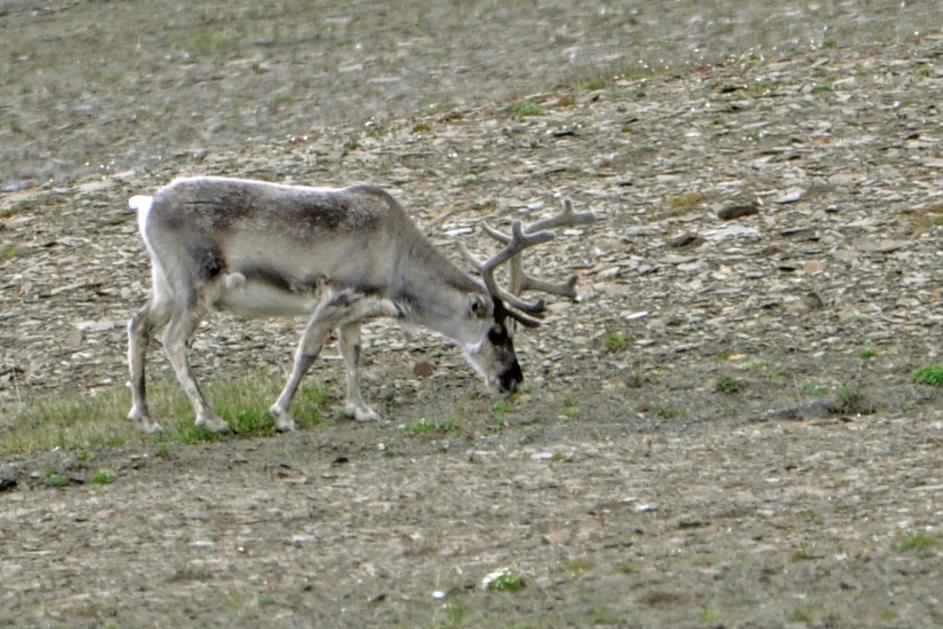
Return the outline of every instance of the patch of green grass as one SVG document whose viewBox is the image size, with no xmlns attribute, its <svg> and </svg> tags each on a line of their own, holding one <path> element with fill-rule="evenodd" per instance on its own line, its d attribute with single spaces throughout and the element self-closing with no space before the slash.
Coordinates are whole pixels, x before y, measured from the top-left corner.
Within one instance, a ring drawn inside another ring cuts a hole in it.
<svg viewBox="0 0 943 629">
<path fill-rule="evenodd" d="M 811 614 L 807 610 L 801 609 L 794 609 L 787 617 L 787 621 L 795 623 L 807 623 L 811 621 Z"/>
<path fill-rule="evenodd" d="M 62 488 L 68 486 L 71 482 L 68 477 L 57 472 L 53 471 L 47 475 L 47 483 L 51 486 L 57 488 Z"/>
<path fill-rule="evenodd" d="M 602 345 L 604 350 L 609 353 L 613 353 L 620 352 L 628 348 L 634 340 L 634 336 L 630 333 L 613 330 L 607 330 L 602 337 Z"/>
<path fill-rule="evenodd" d="M 19 247 L 15 245 L 7 245 L 0 250 L 0 262 L 5 262 L 21 255 L 24 253 L 24 250 Z"/>
<path fill-rule="evenodd" d="M 728 395 L 735 393 L 740 390 L 740 383 L 733 375 L 724 373 L 717 377 L 714 388 L 715 392 Z"/>
<path fill-rule="evenodd" d="M 858 351 L 858 357 L 864 360 L 869 360 L 876 357 L 878 354 L 878 350 L 874 348 L 866 348 Z"/>
<path fill-rule="evenodd" d="M 522 576 L 510 569 L 506 569 L 486 582 L 485 587 L 488 591 L 501 592 L 517 592 L 525 588 L 526 584 Z"/>
<path fill-rule="evenodd" d="M 92 484 L 99 485 L 106 485 L 110 484 L 114 482 L 116 478 L 114 475 L 107 471 L 101 470 L 92 477 L 90 481 Z"/>
<path fill-rule="evenodd" d="M 943 365 L 933 364 L 920 367 L 913 373 L 912 382 L 919 384 L 926 384 L 938 387 L 943 387 Z"/>
<path fill-rule="evenodd" d="M 664 419 L 672 419 L 677 418 L 683 415 L 683 411 L 678 407 L 671 405 L 664 405 L 657 408 L 655 412 L 658 417 Z"/>
<path fill-rule="evenodd" d="M 191 423 L 185 423 L 178 428 L 174 435 L 177 441 L 185 445 L 191 445 L 197 443 L 214 441 L 223 437 L 223 433 L 212 432 L 204 429 Z"/>
<path fill-rule="evenodd" d="M 937 547 L 940 543 L 939 539 L 931 535 L 922 533 L 918 533 L 904 539 L 897 548 L 900 553 L 917 552 Z"/>
<path fill-rule="evenodd" d="M 256 597 L 256 603 L 259 608 L 265 608 L 275 604 L 274 598 L 268 595 L 261 594 Z"/>
<path fill-rule="evenodd" d="M 451 419 L 432 420 L 432 421 L 423 418 L 417 421 L 408 423 L 402 427 L 404 431 L 411 434 L 428 434 L 432 433 L 443 434 L 461 429 L 455 421 Z"/>
<path fill-rule="evenodd" d="M 440 629 L 450 629 L 463 626 L 467 611 L 465 605 L 462 601 L 455 600 L 451 600 L 444 606 L 446 617 L 439 625 Z"/>
<path fill-rule="evenodd" d="M 508 427 L 507 414 L 513 407 L 513 403 L 508 400 L 503 400 L 496 402 L 491 406 L 492 419 L 492 423 L 495 427 L 502 428 Z"/>
<path fill-rule="evenodd" d="M 599 90 L 605 88 L 608 84 L 608 80 L 602 77 L 599 77 L 588 80 L 583 86 L 583 88 L 588 91 L 592 91 Z"/>
<path fill-rule="evenodd" d="M 801 391 L 803 396 L 812 397 L 826 397 L 830 391 L 829 385 L 817 380 L 812 380 L 803 384 Z"/>
<path fill-rule="evenodd" d="M 538 104 L 527 101 L 513 101 L 504 107 L 504 112 L 509 115 L 519 119 L 523 119 L 529 117 L 544 115 L 544 112 Z"/>
<path fill-rule="evenodd" d="M 727 619 L 729 616 L 722 611 L 712 607 L 705 607 L 700 614 L 701 621 L 712 626 L 722 625 Z"/>
<path fill-rule="evenodd" d="M 927 65 L 923 65 L 918 68 L 915 72 L 915 76 L 919 78 L 930 78 L 934 76 L 935 70 L 933 66 Z"/>
<path fill-rule="evenodd" d="M 56 448 L 73 451 L 81 451 L 99 447 L 116 447 L 139 440 L 152 444 L 154 437 L 142 434 L 136 425 L 124 419 L 131 402 L 125 386 L 114 385 L 110 387 L 31 400 L 29 404 L 7 404 L 0 406 L 0 414 L 11 419 L 11 427 L 0 441 L 0 454 L 25 453 Z M 274 434 L 274 424 L 267 409 L 280 390 L 279 377 L 265 376 L 235 378 L 228 381 L 211 381 L 204 387 L 211 404 L 232 427 L 235 434 L 243 436 L 261 436 Z M 174 379 L 150 383 L 148 390 L 150 407 L 154 418 L 168 431 L 158 437 L 156 456 L 168 455 L 166 439 L 186 444 L 218 439 L 223 437 L 194 427 L 191 406 Z M 292 410 L 297 424 L 302 428 L 310 428 L 321 424 L 323 408 L 334 398 L 319 387 L 308 387 L 299 392 Z"/>
<path fill-rule="evenodd" d="M 865 398 L 864 394 L 860 387 L 856 386 L 840 387 L 836 392 L 836 397 L 841 410 L 848 413 L 860 411 L 864 408 Z"/>
<path fill-rule="evenodd" d="M 812 86 L 811 90 L 811 94 L 815 95 L 829 93 L 833 92 L 833 85 L 826 83 L 820 83 Z"/>
<path fill-rule="evenodd" d="M 569 392 L 563 395 L 563 402 L 564 406 L 563 411 L 564 416 L 571 419 L 578 417 L 582 412 L 582 407 L 575 396 Z"/>
</svg>

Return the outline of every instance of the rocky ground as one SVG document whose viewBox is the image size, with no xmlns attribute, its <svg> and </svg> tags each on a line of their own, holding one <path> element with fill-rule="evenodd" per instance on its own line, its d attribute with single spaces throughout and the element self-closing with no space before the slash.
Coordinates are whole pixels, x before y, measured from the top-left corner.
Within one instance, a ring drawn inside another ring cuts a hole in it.
<svg viewBox="0 0 943 629">
<path fill-rule="evenodd" d="M 943 231 L 943 137 L 938 108 L 943 87 L 943 36 L 901 30 L 888 2 L 844 10 L 832 32 L 864 32 L 882 17 L 895 25 L 891 33 L 762 47 L 742 35 L 766 7 L 758 3 L 727 31 L 685 14 L 693 39 L 705 45 L 703 62 L 585 78 L 595 65 L 512 94 L 481 80 L 480 98 L 448 99 L 388 116 L 284 133 L 267 130 L 251 140 L 200 138 L 139 162 L 116 139 L 117 164 L 98 173 L 37 170 L 27 154 L 15 166 L 0 200 L 0 440 L 13 439 L 24 408 L 52 396 L 112 394 L 124 381 L 124 321 L 146 297 L 148 268 L 126 197 L 151 191 L 177 174 L 226 174 L 316 184 L 379 183 L 395 194 L 434 241 L 457 259 L 456 241 L 482 254 L 491 246 L 475 229 L 484 219 L 498 226 L 555 212 L 562 195 L 601 217 L 597 224 L 566 231 L 527 260 L 542 275 L 580 274 L 580 303 L 555 302 L 542 330 L 521 332 L 517 345 L 529 387 L 511 404 L 494 404 L 444 340 L 424 334 L 412 340 L 382 322 L 366 329 L 365 393 L 387 420 L 366 426 L 337 418 L 295 434 L 184 445 L 136 436 L 116 412 L 116 447 L 4 454 L 0 460 L 0 621 L 15 625 L 536 626 L 936 626 L 943 622 L 943 460 L 943 408 L 936 388 L 912 382 L 913 370 L 939 361 L 940 236 Z M 284 378 L 300 322 L 244 322 L 216 315 L 198 333 L 192 356 L 202 378 Z M 610 23 L 577 10 L 538 23 L 551 30 L 579 24 L 583 41 L 610 41 L 604 61 L 621 39 Z M 339 395 L 344 375 L 331 355 L 315 367 L 314 381 Z M 792 23 L 789 4 L 781 5 L 782 42 L 817 12 L 806 6 Z M 400 61 L 400 88 L 425 85 L 412 57 Z M 468 72 L 501 77 L 498 49 Z M 92 5 L 64 5 L 50 16 L 79 19 Z M 631 33 L 661 22 L 638 6 Z M 167 380 L 165 360 L 155 350 L 150 373 Z M 114 473 L 111 485 L 89 483 L 97 469 Z M 483 578 L 505 568 L 512 575 L 483 588 Z M 711 46 L 740 45 L 740 53 L 719 55 Z M 51 488 L 50 469 L 70 482 Z M 414 430 L 422 418 L 443 430 Z M 5 15 L 28 19 L 15 2 Z M 94 96 L 96 107 L 125 107 Z"/>
</svg>

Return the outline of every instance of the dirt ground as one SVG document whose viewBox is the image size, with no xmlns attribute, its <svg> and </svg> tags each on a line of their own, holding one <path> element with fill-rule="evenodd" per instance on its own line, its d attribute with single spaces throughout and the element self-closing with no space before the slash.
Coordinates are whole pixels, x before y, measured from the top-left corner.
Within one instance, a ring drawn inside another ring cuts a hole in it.
<svg viewBox="0 0 943 629">
<path fill-rule="evenodd" d="M 943 394 L 911 377 L 918 367 L 938 363 L 943 222 L 943 35 L 925 27 L 943 23 L 943 9 L 916 3 L 671 2 L 417 3 L 396 11 L 366 3 L 203 3 L 198 11 L 170 2 L 0 2 L 3 126 L 0 130 L 0 443 L 13 441 L 25 408 L 59 396 L 111 396 L 124 383 L 124 322 L 146 296 L 149 267 L 125 200 L 183 174 L 225 174 L 328 185 L 370 180 L 394 192 L 430 236 L 457 260 L 456 239 L 482 254 L 490 245 L 471 232 L 481 223 L 545 215 L 566 195 L 601 218 L 594 226 L 565 231 L 533 257 L 542 275 L 580 274 L 580 303 L 554 302 L 544 327 L 516 339 L 527 386 L 512 402 L 488 397 L 452 346 L 426 333 L 412 339 L 380 322 L 365 331 L 365 395 L 386 420 L 368 425 L 339 418 L 343 373 L 333 350 L 312 370 L 311 385 L 332 392 L 328 420 L 296 433 L 185 444 L 137 434 L 115 411 L 112 443 L 0 454 L 0 626 L 550 627 L 935 627 L 943 623 Z M 216 315 L 197 334 L 192 356 L 201 378 L 283 379 L 300 322 L 244 321 Z M 150 374 L 160 383 L 170 379 L 166 361 L 154 347 Z M 99 470 L 109 470 L 113 483 L 91 482 Z"/>
</svg>

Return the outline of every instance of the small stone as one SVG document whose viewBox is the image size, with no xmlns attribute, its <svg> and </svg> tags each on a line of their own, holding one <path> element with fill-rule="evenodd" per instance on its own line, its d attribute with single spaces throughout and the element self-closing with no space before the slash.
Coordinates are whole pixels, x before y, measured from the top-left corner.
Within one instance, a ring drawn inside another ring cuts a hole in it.
<svg viewBox="0 0 943 629">
<path fill-rule="evenodd" d="M 774 199 L 774 203 L 781 204 L 789 204 L 797 202 L 801 199 L 803 195 L 803 191 L 797 190 L 792 190 Z"/>
<path fill-rule="evenodd" d="M 754 202 L 747 204 L 742 204 L 730 206 L 723 208 L 717 212 L 718 219 L 729 220 L 755 215 L 759 213 L 759 206 Z"/>
</svg>

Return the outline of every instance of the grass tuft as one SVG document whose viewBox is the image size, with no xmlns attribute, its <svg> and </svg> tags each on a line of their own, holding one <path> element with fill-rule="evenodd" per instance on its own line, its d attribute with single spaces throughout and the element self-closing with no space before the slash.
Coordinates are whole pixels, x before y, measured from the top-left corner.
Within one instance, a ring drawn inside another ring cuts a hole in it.
<svg viewBox="0 0 943 629">
<path fill-rule="evenodd" d="M 47 477 L 47 481 L 50 486 L 57 488 L 62 488 L 68 486 L 71 482 L 68 477 L 57 472 L 50 472 Z"/>
<path fill-rule="evenodd" d="M 107 485 L 113 483 L 117 477 L 107 471 L 102 470 L 98 472 L 91 478 L 90 483 L 97 485 Z"/>
<path fill-rule="evenodd" d="M 429 420 L 423 418 L 417 421 L 408 423 L 403 426 L 403 430 L 410 434 L 444 434 L 461 429 L 453 419 Z"/>
<path fill-rule="evenodd" d="M 926 384 L 938 387 L 943 387 L 943 365 L 934 364 L 924 366 L 916 369 L 912 377 L 913 382 L 919 384 Z"/>
<path fill-rule="evenodd" d="M 513 407 L 512 401 L 507 400 L 502 400 L 494 403 L 491 407 L 493 425 L 498 428 L 508 427 L 507 414 Z"/>
<path fill-rule="evenodd" d="M 715 383 L 715 392 L 728 395 L 736 393 L 740 388 L 740 383 L 732 374 L 721 374 L 717 379 Z"/>
<path fill-rule="evenodd" d="M 545 113 L 538 104 L 527 101 L 514 101 L 505 106 L 504 111 L 506 114 L 519 119 L 543 115 Z"/>
<path fill-rule="evenodd" d="M 526 585 L 525 581 L 521 575 L 509 568 L 505 568 L 488 575 L 483 579 L 483 585 L 486 590 L 497 592 L 517 592 L 523 589 Z"/>
<path fill-rule="evenodd" d="M 899 545 L 898 549 L 900 553 L 917 552 L 937 547 L 940 542 L 936 537 L 922 533 L 918 533 L 907 538 Z"/>
<path fill-rule="evenodd" d="M 836 392 L 836 397 L 839 405 L 842 411 L 847 413 L 858 412 L 865 409 L 865 397 L 863 391 L 858 386 L 840 387 Z"/>
<path fill-rule="evenodd" d="M 602 338 L 602 345 L 604 350 L 608 353 L 614 353 L 623 351 L 628 348 L 630 344 L 634 341 L 634 337 L 631 333 L 612 330 L 607 330 Z"/>
</svg>

